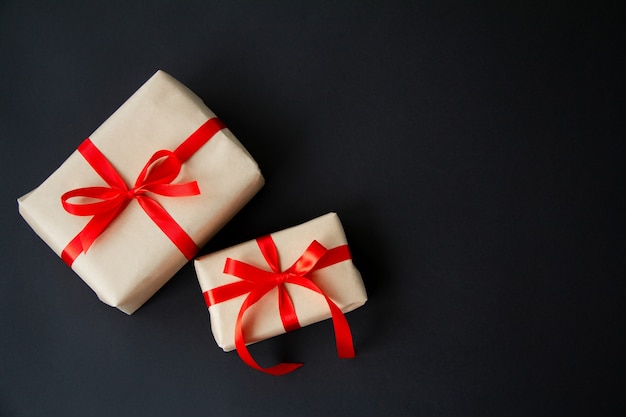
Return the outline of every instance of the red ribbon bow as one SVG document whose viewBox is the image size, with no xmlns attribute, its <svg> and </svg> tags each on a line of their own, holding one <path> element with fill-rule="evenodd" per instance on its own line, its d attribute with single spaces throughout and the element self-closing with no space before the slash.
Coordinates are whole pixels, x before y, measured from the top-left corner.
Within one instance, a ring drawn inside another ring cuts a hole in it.
<svg viewBox="0 0 626 417">
<path fill-rule="evenodd" d="M 95 241 L 116 217 L 135 199 L 147 214 L 187 258 L 191 259 L 198 250 L 197 245 L 181 227 L 150 194 L 155 194 L 172 197 L 178 197 L 198 195 L 200 191 L 196 181 L 177 184 L 172 184 L 180 172 L 182 166 L 194 153 L 214 136 L 217 132 L 225 127 L 219 119 L 213 117 L 203 124 L 178 147 L 174 151 L 160 150 L 153 155 L 141 171 L 133 187 L 129 188 L 119 174 L 107 159 L 88 138 L 77 148 L 79 152 L 102 179 L 107 183 L 110 187 L 90 187 L 75 189 L 63 194 L 61 198 L 62 205 L 68 213 L 79 216 L 93 216 L 79 234 L 75 236 L 63 250 L 61 257 L 70 266 L 81 253 L 85 253 Z M 82 197 L 97 201 L 86 203 L 71 203 L 70 199 Z"/>
<path fill-rule="evenodd" d="M 310 278 L 311 272 L 352 258 L 348 246 L 343 245 L 329 250 L 314 240 L 296 262 L 285 271 L 281 271 L 277 249 L 270 235 L 256 239 L 257 243 L 271 271 L 267 271 L 240 261 L 229 258 L 225 262 L 224 273 L 238 277 L 242 280 L 204 292 L 204 297 L 208 307 L 248 293 L 240 309 L 235 326 L 235 344 L 237 352 L 243 361 L 254 369 L 273 375 L 282 375 L 293 371 L 303 365 L 302 363 L 283 363 L 264 369 L 253 359 L 246 346 L 243 333 L 243 317 L 247 309 L 256 303 L 274 288 L 278 288 L 278 301 L 280 315 L 285 331 L 290 331 L 300 327 L 293 303 L 284 284 L 292 284 L 302 286 L 320 294 L 325 298 L 329 307 L 334 328 L 338 355 L 341 358 L 351 358 L 355 356 L 350 328 L 342 311 Z"/>
</svg>

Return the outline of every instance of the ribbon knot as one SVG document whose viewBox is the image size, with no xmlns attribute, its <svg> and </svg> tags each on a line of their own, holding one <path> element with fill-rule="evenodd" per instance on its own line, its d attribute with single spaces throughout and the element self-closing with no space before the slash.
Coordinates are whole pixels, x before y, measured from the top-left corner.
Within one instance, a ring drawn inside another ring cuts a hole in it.
<svg viewBox="0 0 626 417">
<path fill-rule="evenodd" d="M 329 250 L 314 240 L 293 265 L 284 271 L 281 271 L 277 249 L 272 237 L 268 235 L 257 239 L 259 248 L 271 270 L 270 271 L 230 258 L 226 259 L 224 273 L 240 278 L 238 281 L 215 288 L 205 292 L 204 296 L 208 307 L 242 295 L 247 294 L 238 314 L 235 327 L 235 347 L 242 360 L 253 368 L 272 375 L 281 375 L 291 372 L 304 364 L 300 363 L 283 363 L 267 368 L 261 367 L 252 357 L 247 349 L 243 329 L 243 319 L 245 311 L 276 287 L 278 290 L 278 305 L 282 323 L 286 332 L 300 328 L 293 301 L 286 288 L 287 284 L 301 286 L 324 296 L 330 310 L 334 328 L 338 355 L 342 358 L 353 358 L 354 352 L 350 328 L 342 311 L 311 279 L 310 274 L 314 271 L 352 258 L 348 246 L 343 245 Z"/>
<path fill-rule="evenodd" d="M 281 274 L 277 274 L 276 281 L 279 285 L 281 285 L 288 281 L 291 278 L 292 274 L 286 273 L 279 273 Z"/>
<path fill-rule="evenodd" d="M 181 183 L 171 183 L 178 177 L 183 163 L 220 130 L 225 127 L 218 118 L 213 118 L 204 123 L 175 150 L 159 150 L 150 158 L 141 171 L 132 187 L 128 186 L 114 167 L 89 138 L 79 145 L 78 151 L 108 186 L 78 188 L 64 193 L 61 197 L 62 206 L 68 213 L 79 216 L 93 216 L 84 228 L 63 250 L 61 257 L 70 266 L 81 253 L 85 253 L 110 224 L 126 207 L 132 200 L 136 201 L 154 222 L 171 240 L 187 259 L 193 258 L 198 248 L 193 240 L 154 198 L 152 194 L 170 197 L 179 197 L 199 195 L 200 191 L 196 181 Z M 81 199 L 77 203 L 74 199 Z"/>
</svg>

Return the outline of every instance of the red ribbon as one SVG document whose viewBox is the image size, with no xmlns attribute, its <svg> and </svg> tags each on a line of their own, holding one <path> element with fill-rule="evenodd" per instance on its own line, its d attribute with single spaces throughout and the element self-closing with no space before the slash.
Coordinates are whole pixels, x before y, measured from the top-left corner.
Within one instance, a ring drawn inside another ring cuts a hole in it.
<svg viewBox="0 0 626 417">
<path fill-rule="evenodd" d="M 267 271 L 240 261 L 229 258 L 225 262 L 224 273 L 241 278 L 241 280 L 204 292 L 204 297 L 208 307 L 248 293 L 240 309 L 235 326 L 235 347 L 241 359 L 252 368 L 273 375 L 282 375 L 293 371 L 303 365 L 302 363 L 283 363 L 264 369 L 253 359 L 246 346 L 243 329 L 243 317 L 246 311 L 274 288 L 278 288 L 278 302 L 280 315 L 285 331 L 290 331 L 300 327 L 292 300 L 284 285 L 291 284 L 302 286 L 320 294 L 324 297 L 329 307 L 334 327 L 337 351 L 340 358 L 351 358 L 355 356 L 350 328 L 342 311 L 310 278 L 311 272 L 352 258 L 348 246 L 343 245 L 329 250 L 314 240 L 296 262 L 285 271 L 281 271 L 277 249 L 270 235 L 257 239 L 258 245 L 271 271 Z"/>
<path fill-rule="evenodd" d="M 79 216 L 93 216 L 79 234 L 75 236 L 63 250 L 61 257 L 70 266 L 81 253 L 85 253 L 109 225 L 126 207 L 134 198 L 153 221 L 188 259 L 192 259 L 199 248 L 181 227 L 150 194 L 155 194 L 171 197 L 191 196 L 200 194 L 197 182 L 193 181 L 179 184 L 172 184 L 178 175 L 183 164 L 218 132 L 225 127 L 219 119 L 213 117 L 203 124 L 173 151 L 159 150 L 148 161 L 140 173 L 133 187 L 129 188 L 116 170 L 88 137 L 77 149 L 99 176 L 107 183 L 110 187 L 90 187 L 75 189 L 63 194 L 61 198 L 62 205 L 67 212 Z M 87 198 L 96 202 L 82 203 L 73 203 L 69 201 L 74 198 Z"/>
</svg>

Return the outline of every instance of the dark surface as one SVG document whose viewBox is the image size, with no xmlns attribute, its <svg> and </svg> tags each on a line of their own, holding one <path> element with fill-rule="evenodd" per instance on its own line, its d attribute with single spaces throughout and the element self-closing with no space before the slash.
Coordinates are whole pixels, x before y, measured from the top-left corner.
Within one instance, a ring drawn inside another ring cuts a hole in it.
<svg viewBox="0 0 626 417">
<path fill-rule="evenodd" d="M 0 282 L 0 414 L 8 416 L 399 416 L 491 416 L 624 415 L 624 280 L 625 276 L 624 117 L 624 15 L 611 5 L 507 1 L 490 5 L 472 2 L 138 2 L 28 2 L 19 0 L 0 4 L 0 86 L 2 278 Z M 164 69 L 196 92 L 248 147 L 266 176 L 267 186 L 200 253 L 207 253 L 335 211 L 340 215 L 371 300 L 349 315 L 358 357 L 349 361 L 336 358 L 331 323 L 326 321 L 251 347 L 252 354 L 265 366 L 284 360 L 303 360 L 306 366 L 291 375 L 275 378 L 247 368 L 234 353 L 222 353 L 213 340 L 203 299 L 190 263 L 132 317 L 100 303 L 92 292 L 32 231 L 18 215 L 15 199 L 43 181 L 73 150 L 157 69 Z"/>
</svg>

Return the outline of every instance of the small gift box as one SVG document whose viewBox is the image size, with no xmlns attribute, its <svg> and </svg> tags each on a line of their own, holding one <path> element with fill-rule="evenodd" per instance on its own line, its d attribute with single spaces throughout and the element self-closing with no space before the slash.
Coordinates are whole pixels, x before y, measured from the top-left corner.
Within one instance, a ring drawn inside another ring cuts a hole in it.
<svg viewBox="0 0 626 417">
<path fill-rule="evenodd" d="M 212 332 L 218 345 L 226 351 L 236 349 L 243 360 L 253 368 L 275 375 L 290 372 L 302 365 L 283 363 L 270 368 L 263 368 L 257 364 L 246 349 L 246 345 L 329 318 L 333 320 L 339 357 L 354 357 L 351 333 L 343 313 L 356 309 L 366 302 L 367 296 L 359 271 L 353 265 L 344 232 L 338 216 L 333 212 L 305 223 L 288 229 L 197 258 L 194 262 L 200 285 L 209 309 Z"/>
<path fill-rule="evenodd" d="M 57 170 L 38 187 L 18 200 L 20 213 L 37 234 L 93 289 L 102 301 L 131 315 L 176 273 L 262 186 L 264 181 L 256 163 L 234 136 L 194 93 L 166 73 L 158 71 L 88 138 L 78 148 Z"/>
</svg>

